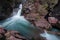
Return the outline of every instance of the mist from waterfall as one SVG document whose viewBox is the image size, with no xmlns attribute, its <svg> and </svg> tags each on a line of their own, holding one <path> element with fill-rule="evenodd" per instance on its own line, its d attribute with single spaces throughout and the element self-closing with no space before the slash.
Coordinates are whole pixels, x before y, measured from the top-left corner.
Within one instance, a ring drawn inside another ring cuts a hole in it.
<svg viewBox="0 0 60 40">
<path fill-rule="evenodd" d="M 59 39 L 56 35 L 47 33 L 47 31 L 45 29 L 43 34 L 40 34 L 41 36 L 46 38 L 48 40 L 59 40 Z"/>
</svg>

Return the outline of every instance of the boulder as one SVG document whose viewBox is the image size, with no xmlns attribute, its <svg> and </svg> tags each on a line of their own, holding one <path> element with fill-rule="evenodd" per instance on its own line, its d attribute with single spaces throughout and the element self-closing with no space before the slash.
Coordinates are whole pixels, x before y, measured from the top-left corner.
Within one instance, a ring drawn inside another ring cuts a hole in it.
<svg viewBox="0 0 60 40">
<path fill-rule="evenodd" d="M 9 31 L 4 35 L 6 36 L 6 40 L 27 40 L 25 37 L 21 36 L 19 32 L 15 31 Z"/>
<path fill-rule="evenodd" d="M 45 21 L 47 20 L 43 17 L 45 16 L 39 16 L 39 13 L 32 13 L 28 14 L 25 18 L 38 28 L 47 29 L 53 28 L 52 27 L 48 22 L 49 21 Z"/>
<path fill-rule="evenodd" d="M 5 40 L 6 39 L 5 34 L 7 31 L 6 29 L 2 28 L 0 28 L 0 40 Z"/>
<path fill-rule="evenodd" d="M 49 22 L 45 20 L 43 16 L 41 16 L 39 20 L 35 21 L 35 23 L 36 27 L 44 29 L 51 29 L 53 27 L 48 23 Z"/>
<path fill-rule="evenodd" d="M 56 24 L 58 21 L 59 20 L 54 17 L 48 17 L 48 19 L 49 23 Z"/>
<path fill-rule="evenodd" d="M 12 31 L 14 30 L 9 31 L 1 27 L 0 28 L 0 40 L 29 40 L 27 39 L 21 35 L 18 31 Z"/>
</svg>

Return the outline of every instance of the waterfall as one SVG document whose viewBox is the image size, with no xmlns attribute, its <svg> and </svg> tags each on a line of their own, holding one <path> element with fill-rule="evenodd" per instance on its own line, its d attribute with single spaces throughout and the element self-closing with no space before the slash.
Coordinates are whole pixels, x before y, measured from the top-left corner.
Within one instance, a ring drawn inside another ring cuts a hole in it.
<svg viewBox="0 0 60 40">
<path fill-rule="evenodd" d="M 19 31 L 21 35 L 22 35 L 30 39 L 37 34 L 38 36 L 39 30 L 36 28 L 29 22 L 23 17 L 25 16 L 21 16 L 22 6 L 22 4 L 20 4 L 19 7 L 19 9 L 17 13 L 12 16 L 13 17 L 8 18 L 8 22 L 7 20 L 1 25 L 3 25 L 5 29 L 10 30 L 12 30 Z M 14 11 L 14 13 L 15 13 L 15 12 Z"/>
<path fill-rule="evenodd" d="M 11 25 L 13 21 L 14 24 L 14 21 L 18 20 L 18 19 L 23 17 L 24 16 L 20 16 L 22 11 L 22 4 L 20 4 L 19 7 L 19 9 L 17 13 L 12 16 L 13 17 L 11 17 L 7 19 L 11 21 L 4 22 L 3 25 L 4 26 L 9 25 L 7 24 Z M 14 13 L 15 13 L 15 12 L 14 11 Z"/>
<path fill-rule="evenodd" d="M 46 38 L 48 40 L 59 40 L 59 38 L 55 35 L 47 33 L 47 31 L 45 29 L 43 34 L 40 34 L 41 36 Z"/>
<path fill-rule="evenodd" d="M 22 10 L 22 3 L 21 5 L 20 3 L 19 8 L 17 15 L 19 15 L 20 17 Z"/>
</svg>

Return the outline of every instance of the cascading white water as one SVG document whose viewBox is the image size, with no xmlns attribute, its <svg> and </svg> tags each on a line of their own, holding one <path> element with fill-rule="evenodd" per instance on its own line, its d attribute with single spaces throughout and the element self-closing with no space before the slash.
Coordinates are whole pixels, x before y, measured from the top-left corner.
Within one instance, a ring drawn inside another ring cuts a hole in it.
<svg viewBox="0 0 60 40">
<path fill-rule="evenodd" d="M 21 5 L 20 3 L 19 8 L 17 15 L 21 16 L 22 8 L 22 3 Z"/>
<path fill-rule="evenodd" d="M 49 35 L 45 29 L 43 34 L 40 34 L 41 36 L 46 38 L 48 40 L 59 40 L 59 39 L 56 35 L 50 34 Z"/>
<path fill-rule="evenodd" d="M 21 14 L 22 8 L 22 4 L 20 4 L 19 7 L 19 9 L 17 13 L 15 14 L 10 18 L 7 19 L 12 19 L 10 21 L 3 23 L 3 27 L 4 26 L 9 24 L 10 26 L 13 22 L 14 24 L 14 21 L 18 20 L 20 18 L 24 19 L 22 17 L 24 16 L 20 16 Z"/>
</svg>

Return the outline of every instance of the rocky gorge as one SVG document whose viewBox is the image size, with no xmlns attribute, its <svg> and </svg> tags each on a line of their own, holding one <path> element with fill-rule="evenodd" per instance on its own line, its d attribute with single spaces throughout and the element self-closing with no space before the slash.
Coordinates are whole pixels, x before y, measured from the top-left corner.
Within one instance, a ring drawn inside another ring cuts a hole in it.
<svg viewBox="0 0 60 40">
<path fill-rule="evenodd" d="M 18 5 L 22 3 L 23 5 L 22 14 L 20 15 L 24 16 L 24 18 L 30 22 L 30 23 L 34 26 L 30 28 L 30 24 L 26 23 L 28 22 L 24 23 L 23 22 L 25 21 L 23 21 L 20 23 L 19 23 L 21 19 L 20 19 L 13 23 L 11 24 L 10 22 L 7 26 L 6 24 L 6 29 L 4 26 L 4 29 L 1 25 L 0 32 L 0 39 L 2 40 L 59 40 L 60 36 L 60 16 L 59 18 L 60 12 L 59 14 L 60 8 L 59 9 L 60 5 L 59 1 L 60 2 L 59 0 L 4 0 L 6 1 L 2 0 L 0 2 L 0 21 L 1 19 L 0 23 L 0 25 L 2 21 L 4 24 L 4 20 L 5 20 L 13 16 L 13 12 L 12 14 L 14 8 L 15 9 L 16 8 L 20 6 Z M 53 39 L 49 37 L 53 37 L 57 39 Z M 44 36 L 44 35 L 48 34 L 48 36 Z M 28 25 L 29 25 L 29 27 L 25 26 Z M 14 21 L 13 19 L 12 23 Z M 13 26 L 15 26 L 15 30 L 14 27 Z M 34 29 L 35 26 L 36 29 Z M 9 22 L 8 20 L 7 22 Z M 22 26 L 22 30 L 21 28 Z M 43 36 L 41 36 L 42 34 Z M 18 27 L 19 26 L 21 27 Z M 56 36 L 58 37 L 55 37 Z M 29 38 L 30 36 L 30 39 Z"/>
</svg>

